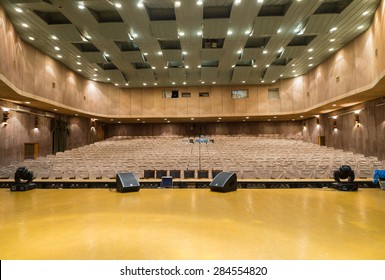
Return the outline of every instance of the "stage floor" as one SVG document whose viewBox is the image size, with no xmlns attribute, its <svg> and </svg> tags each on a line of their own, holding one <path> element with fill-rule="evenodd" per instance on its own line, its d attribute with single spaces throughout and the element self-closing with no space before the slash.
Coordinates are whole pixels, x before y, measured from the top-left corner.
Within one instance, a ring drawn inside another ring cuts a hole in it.
<svg viewBox="0 0 385 280">
<path fill-rule="evenodd" d="M 228 193 L 216 193 L 206 189 L 144 189 L 134 193 L 120 193 L 106 189 L 39 189 L 23 192 L 11 192 L 7 189 L 0 189 L 0 259 L 78 260 L 83 259 L 96 260 L 133 259 L 142 260 L 176 259 L 180 260 L 229 259 L 301 260 L 318 259 L 327 260 L 346 259 L 351 260 L 355 259 L 366 260 L 385 259 L 385 191 L 378 189 L 361 189 L 356 192 L 342 192 L 331 189 L 242 189 Z"/>
</svg>

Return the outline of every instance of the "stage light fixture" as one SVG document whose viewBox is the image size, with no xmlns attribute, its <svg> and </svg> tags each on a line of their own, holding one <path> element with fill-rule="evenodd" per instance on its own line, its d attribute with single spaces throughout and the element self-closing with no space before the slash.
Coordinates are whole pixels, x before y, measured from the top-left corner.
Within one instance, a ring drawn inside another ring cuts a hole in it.
<svg viewBox="0 0 385 280">
<path fill-rule="evenodd" d="M 19 167 L 16 171 L 14 175 L 14 179 L 16 183 L 21 183 L 21 180 L 26 180 L 26 182 L 27 184 L 31 182 L 32 182 L 33 178 L 33 172 L 28 170 L 26 167 Z"/>
</svg>

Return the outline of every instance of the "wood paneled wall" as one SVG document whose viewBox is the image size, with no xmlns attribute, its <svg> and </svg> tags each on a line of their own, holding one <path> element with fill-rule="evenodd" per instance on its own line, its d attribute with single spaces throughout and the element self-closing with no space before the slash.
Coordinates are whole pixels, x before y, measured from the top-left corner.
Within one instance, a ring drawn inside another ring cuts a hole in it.
<svg viewBox="0 0 385 280">
<path fill-rule="evenodd" d="M 253 136 L 270 134 L 281 135 L 285 135 L 298 138 L 302 138 L 302 123 L 297 121 L 280 122 L 234 122 L 212 123 L 180 123 L 158 124 L 105 124 L 106 137 L 121 136 L 188 136 L 211 135 L 248 135 Z"/>
<path fill-rule="evenodd" d="M 5 126 L 0 124 L 0 165 L 7 165 L 13 162 L 22 162 L 24 159 L 24 143 L 35 143 L 39 144 L 39 156 L 45 156 L 52 153 L 53 149 L 52 118 L 35 115 L 45 113 L 31 108 L 30 110 L 31 114 L 10 110 L 8 124 Z M 86 118 L 75 117 L 71 117 L 56 115 L 55 117 L 68 123 L 68 133 L 66 136 L 66 149 L 70 149 L 75 148 L 102 140 L 98 135 L 98 131 L 103 129 L 102 124 L 96 122 L 96 127 L 92 129 L 90 120 Z M 14 104 L 0 100 L 0 108 L 6 108 L 17 109 Z M 35 129 L 35 117 L 38 117 L 39 128 Z M 0 109 L 1 119 L 3 115 L 3 109 Z"/>
</svg>

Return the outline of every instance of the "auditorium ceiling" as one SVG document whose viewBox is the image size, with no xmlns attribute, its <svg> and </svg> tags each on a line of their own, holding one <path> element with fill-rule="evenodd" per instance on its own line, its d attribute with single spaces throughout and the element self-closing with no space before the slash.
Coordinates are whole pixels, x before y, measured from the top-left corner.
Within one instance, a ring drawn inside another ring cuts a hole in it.
<svg viewBox="0 0 385 280">
<path fill-rule="evenodd" d="M 129 0 L 97 0 L 79 1 L 57 0 L 0 0 L 20 36 L 28 43 L 87 78 L 101 82 L 114 84 L 119 87 L 151 87 L 211 85 L 270 84 L 278 80 L 304 74 L 319 64 L 360 34 L 369 28 L 380 0 L 263 0 Z"/>
</svg>

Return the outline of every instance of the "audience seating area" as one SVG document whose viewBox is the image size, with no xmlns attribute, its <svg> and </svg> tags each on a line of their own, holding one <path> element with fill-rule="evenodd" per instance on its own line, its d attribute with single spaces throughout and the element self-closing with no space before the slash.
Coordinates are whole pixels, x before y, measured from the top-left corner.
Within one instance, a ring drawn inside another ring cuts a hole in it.
<svg viewBox="0 0 385 280">
<path fill-rule="evenodd" d="M 121 172 L 133 172 L 140 178 L 150 179 L 165 176 L 186 179 L 212 179 L 217 174 L 222 171 L 236 172 L 239 179 L 326 179 L 333 178 L 333 171 L 342 165 L 350 165 L 354 171 L 356 178 L 368 179 L 373 177 L 374 169 L 385 169 L 385 161 L 380 161 L 375 157 L 366 157 L 362 155 L 304 142 L 296 139 L 282 139 L 269 137 L 231 136 L 214 136 L 206 138 L 211 141 L 200 141 L 200 138 L 177 137 L 116 137 L 90 145 L 38 158 L 34 160 L 26 160 L 20 163 L 13 163 L 7 166 L 0 166 L 0 179 L 12 179 L 17 168 L 21 166 L 25 166 L 34 173 L 36 179 L 45 180 L 62 179 L 66 180 L 81 179 L 115 179 L 116 173 Z"/>
</svg>

